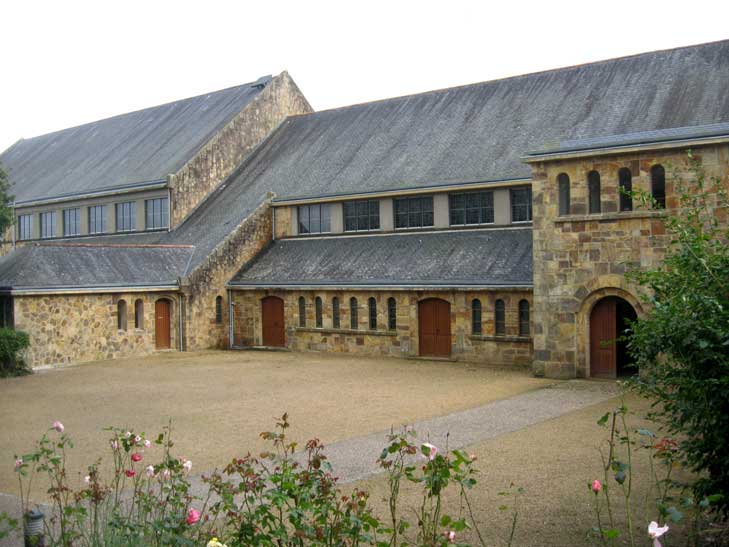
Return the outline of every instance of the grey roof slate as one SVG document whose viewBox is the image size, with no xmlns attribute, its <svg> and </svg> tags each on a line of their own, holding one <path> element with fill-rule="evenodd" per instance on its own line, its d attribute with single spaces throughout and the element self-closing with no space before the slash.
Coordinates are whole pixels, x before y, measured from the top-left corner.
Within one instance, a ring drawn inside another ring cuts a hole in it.
<svg viewBox="0 0 729 547">
<path fill-rule="evenodd" d="M 260 92 L 261 88 L 245 84 L 238 86 L 125 114 L 32 138 L 21 140 L 0 155 L 0 160 L 9 172 L 17 202 L 47 198 L 163 180 L 183 166 L 210 138 L 239 112 Z"/>
<path fill-rule="evenodd" d="M 447 287 L 490 286 L 532 286 L 532 231 L 530 227 L 518 228 L 387 234 L 284 239 L 275 241 L 255 259 L 235 275 L 230 285 L 277 287 L 308 285 L 341 287 L 352 286 L 443 286 Z"/>
<path fill-rule="evenodd" d="M 194 249 L 185 246 L 169 247 L 151 246 L 68 244 L 57 243 L 53 244 L 29 244 L 0 259 L 0 288 L 61 289 L 71 287 L 100 287 L 176 285 L 178 277 L 182 275 Z"/>
</svg>

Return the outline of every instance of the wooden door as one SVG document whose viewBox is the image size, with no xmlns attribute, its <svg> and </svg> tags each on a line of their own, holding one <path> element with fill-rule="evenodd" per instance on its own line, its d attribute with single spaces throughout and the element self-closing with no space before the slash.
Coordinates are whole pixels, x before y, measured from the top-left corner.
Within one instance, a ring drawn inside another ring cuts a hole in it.
<svg viewBox="0 0 729 547">
<path fill-rule="evenodd" d="M 261 303 L 262 307 L 262 325 L 263 345 L 274 347 L 285 347 L 285 334 L 284 309 L 283 300 L 277 297 L 270 296 L 262 299 Z"/>
<path fill-rule="evenodd" d="M 446 357 L 450 356 L 451 350 L 450 311 L 450 304 L 444 300 L 436 299 L 428 299 L 419 302 L 419 352 L 421 356 L 431 356 Z"/>
<path fill-rule="evenodd" d="M 616 302 L 615 298 L 604 298 L 597 303 L 593 309 L 590 319 L 590 375 L 594 377 L 611 378 L 616 378 L 617 372 L 616 360 L 617 356 L 615 338 L 617 337 Z"/>
<path fill-rule="evenodd" d="M 171 345 L 170 324 L 170 301 L 166 299 L 160 299 L 155 302 L 155 341 L 156 349 L 170 349 Z"/>
</svg>

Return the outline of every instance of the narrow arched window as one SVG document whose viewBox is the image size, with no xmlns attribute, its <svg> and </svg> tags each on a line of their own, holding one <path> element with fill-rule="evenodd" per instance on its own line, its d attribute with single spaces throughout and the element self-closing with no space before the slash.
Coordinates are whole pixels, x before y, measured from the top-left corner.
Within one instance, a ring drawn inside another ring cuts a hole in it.
<svg viewBox="0 0 729 547">
<path fill-rule="evenodd" d="M 301 296 L 298 301 L 299 323 L 299 327 L 306 327 L 306 304 L 305 297 Z"/>
<path fill-rule="evenodd" d="M 632 174 L 629 168 L 622 168 L 618 171 L 619 187 L 619 195 L 620 211 L 632 211 L 633 207 L 632 198 Z"/>
<path fill-rule="evenodd" d="M 597 171 L 590 171 L 588 174 L 588 189 L 589 209 L 589 213 L 601 213 L 601 189 L 600 176 Z"/>
<path fill-rule="evenodd" d="M 504 335 L 506 331 L 505 308 L 504 300 L 498 299 L 495 302 L 494 315 L 495 335 Z"/>
<path fill-rule="evenodd" d="M 222 296 L 217 296 L 215 300 L 215 318 L 216 324 L 222 324 L 223 320 L 223 315 L 222 306 L 223 300 Z"/>
<path fill-rule="evenodd" d="M 651 193 L 656 207 L 661 209 L 665 208 L 666 204 L 665 177 L 665 169 L 660 165 L 654 165 L 651 169 Z"/>
<path fill-rule="evenodd" d="M 570 181 L 569 177 L 566 173 L 562 173 L 557 176 L 559 196 L 559 215 L 570 215 Z"/>
<path fill-rule="evenodd" d="M 337 296 L 332 299 L 332 316 L 333 328 L 340 329 L 340 311 L 339 300 Z"/>
<path fill-rule="evenodd" d="M 526 300 L 521 300 L 518 307 L 519 321 L 519 336 L 528 336 L 530 333 L 530 315 L 529 302 Z"/>
<path fill-rule="evenodd" d="M 482 335 L 482 307 L 480 299 L 473 299 L 471 304 L 472 318 L 472 335 Z"/>
<path fill-rule="evenodd" d="M 323 320 L 322 299 L 317 296 L 315 300 L 315 316 L 316 328 L 323 328 Z"/>
<path fill-rule="evenodd" d="M 358 327 L 358 304 L 356 298 L 352 297 L 350 300 L 350 326 L 352 330 L 356 330 Z"/>
<path fill-rule="evenodd" d="M 369 323 L 369 330 L 377 330 L 377 306 L 375 297 L 370 297 L 368 301 Z"/>
<path fill-rule="evenodd" d="M 396 317 L 397 313 L 397 306 L 395 298 L 391 297 L 388 300 L 388 330 L 394 331 L 397 327 L 397 321 Z"/>
<path fill-rule="evenodd" d="M 127 306 L 126 301 L 122 299 L 118 301 L 117 306 L 117 320 L 118 330 L 127 330 Z"/>
<path fill-rule="evenodd" d="M 135 302 L 135 329 L 144 329 L 144 305 L 142 299 L 137 299 Z"/>
</svg>

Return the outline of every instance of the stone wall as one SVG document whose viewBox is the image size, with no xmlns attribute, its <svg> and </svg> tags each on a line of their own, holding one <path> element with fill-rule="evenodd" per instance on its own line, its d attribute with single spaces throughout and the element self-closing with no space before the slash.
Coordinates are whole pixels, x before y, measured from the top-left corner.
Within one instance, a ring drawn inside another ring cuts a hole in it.
<svg viewBox="0 0 729 547">
<path fill-rule="evenodd" d="M 162 293 L 139 293 L 46 295 L 38 296 L 13 296 L 15 329 L 29 333 L 31 346 L 27 351 L 26 359 L 31 366 L 57 365 L 115 358 L 146 355 L 155 351 L 155 301 L 161 298 L 168 298 L 171 302 L 170 317 L 171 349 L 178 347 L 177 326 L 177 295 Z M 119 330 L 117 320 L 117 304 L 122 298 L 127 303 L 127 330 Z M 141 298 L 144 307 L 141 328 L 135 328 L 135 302 Z"/>
<path fill-rule="evenodd" d="M 174 229 L 195 207 L 241 163 L 243 159 L 279 125 L 287 116 L 312 112 L 311 106 L 286 71 L 274 78 L 258 95 L 181 169 L 171 179 L 172 192 L 170 228 Z"/>
<path fill-rule="evenodd" d="M 686 150 L 672 150 L 536 163 L 532 164 L 533 175 L 534 237 L 534 374 L 555 377 L 590 376 L 589 355 L 589 317 L 593 306 L 602 296 L 619 296 L 629 302 L 640 316 L 643 312 L 640 289 L 626 280 L 625 271 L 638 268 L 647 269 L 660 265 L 668 243 L 663 220 L 665 212 L 641 209 L 635 200 L 633 212 L 618 212 L 618 170 L 623 167 L 631 169 L 633 189 L 650 190 L 650 168 L 658 163 L 666 169 L 666 202 L 669 209 L 676 207 L 675 181 L 690 179 Z M 729 172 L 729 145 L 698 148 L 696 154 L 709 174 L 717 174 L 726 177 Z M 587 214 L 587 172 L 597 170 L 601 177 L 601 214 Z M 557 175 L 567 172 L 571 182 L 571 215 L 559 217 Z"/>
<path fill-rule="evenodd" d="M 417 357 L 419 352 L 418 325 L 418 301 L 428 298 L 438 298 L 448 301 L 451 306 L 451 359 L 508 366 L 530 364 L 532 353 L 531 337 L 518 335 L 518 301 L 526 298 L 531 304 L 531 293 L 527 291 L 490 291 L 472 292 L 450 291 L 437 292 L 421 291 L 330 291 L 233 290 L 235 345 L 239 347 L 261 346 L 262 342 L 261 299 L 270 295 L 283 298 L 286 329 L 286 347 L 298 351 L 326 351 L 378 356 Z M 494 336 L 494 301 L 500 297 L 506 304 L 506 335 Z M 482 304 L 482 335 L 471 335 L 471 300 L 479 298 Z M 397 322 L 395 331 L 387 330 L 388 323 L 387 300 L 393 296 L 397 303 Z M 368 300 L 371 296 L 377 300 L 377 331 L 369 330 Z M 350 297 L 358 299 L 358 330 L 350 329 Z M 316 296 L 323 298 L 323 328 L 315 328 L 315 300 Z M 333 328 L 332 300 L 336 296 L 340 300 L 340 329 Z M 299 299 L 303 296 L 306 302 L 306 327 L 299 327 Z"/>
</svg>

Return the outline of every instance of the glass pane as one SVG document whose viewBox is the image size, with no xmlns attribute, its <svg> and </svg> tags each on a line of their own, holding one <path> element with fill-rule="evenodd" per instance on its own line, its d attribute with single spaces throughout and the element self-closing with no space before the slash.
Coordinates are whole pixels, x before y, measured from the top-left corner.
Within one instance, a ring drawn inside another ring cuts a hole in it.
<svg viewBox="0 0 729 547">
<path fill-rule="evenodd" d="M 472 208 L 468 207 L 466 214 L 466 224 L 478 224 L 480 219 L 479 218 L 480 208 Z"/>
<path fill-rule="evenodd" d="M 309 233 L 309 208 L 306 206 L 299 206 L 298 209 L 299 231 L 301 233 Z"/>
<path fill-rule="evenodd" d="M 321 231 L 320 206 L 316 205 L 308 206 L 309 212 L 309 229 L 311 233 L 317 233 Z"/>
<path fill-rule="evenodd" d="M 396 216 L 396 228 L 404 228 L 408 226 L 408 217 L 407 213 L 401 213 Z"/>
<path fill-rule="evenodd" d="M 433 226 L 433 213 L 434 212 L 430 211 L 428 212 L 424 212 L 422 216 L 422 223 L 421 225 L 426 227 L 429 226 Z"/>
<path fill-rule="evenodd" d="M 454 225 L 463 225 L 465 222 L 465 216 L 463 210 L 455 210 L 451 212 L 451 224 Z"/>
<path fill-rule="evenodd" d="M 330 204 L 322 204 L 321 207 L 321 219 L 320 217 L 321 226 L 320 228 L 321 232 L 330 232 Z"/>
<path fill-rule="evenodd" d="M 345 221 L 345 231 L 353 231 L 357 230 L 357 226 L 356 217 L 354 218 L 346 218 Z"/>
</svg>

